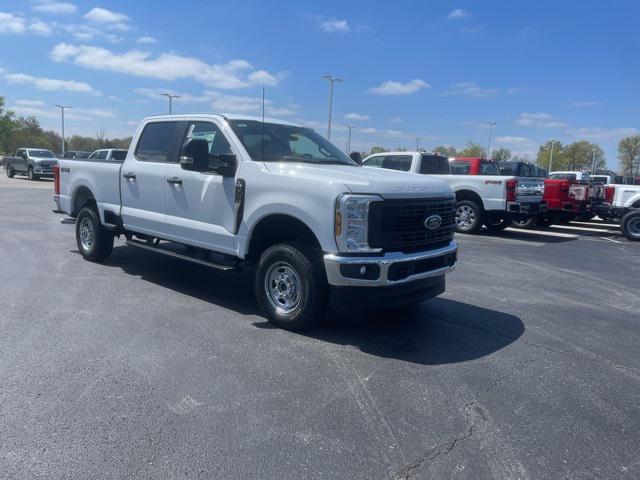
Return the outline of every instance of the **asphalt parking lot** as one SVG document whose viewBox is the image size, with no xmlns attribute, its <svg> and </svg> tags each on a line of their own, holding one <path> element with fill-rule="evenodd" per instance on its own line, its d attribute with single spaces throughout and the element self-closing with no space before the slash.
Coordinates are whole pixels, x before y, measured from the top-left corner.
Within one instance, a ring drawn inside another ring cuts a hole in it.
<svg viewBox="0 0 640 480">
<path fill-rule="evenodd" d="M 495 235 L 459 236 L 460 261 L 443 296 L 406 312 L 331 312 L 324 324 L 302 335 L 271 328 L 260 314 L 245 274 L 221 274 L 118 244 L 104 266 L 84 261 L 76 251 L 73 225 L 65 225 L 52 212 L 52 182 L 0 179 L 0 478 L 281 478 L 391 479 L 395 478 L 470 479 L 639 479 L 640 473 L 640 244 L 627 241 L 614 227 L 600 224 L 574 224 L 542 232 L 510 230 Z"/>
</svg>

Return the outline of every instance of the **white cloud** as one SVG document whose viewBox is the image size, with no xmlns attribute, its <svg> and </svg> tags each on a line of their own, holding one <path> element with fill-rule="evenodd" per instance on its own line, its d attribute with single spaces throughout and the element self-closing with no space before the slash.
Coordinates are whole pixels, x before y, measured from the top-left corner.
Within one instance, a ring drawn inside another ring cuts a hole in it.
<svg viewBox="0 0 640 480">
<path fill-rule="evenodd" d="M 132 50 L 122 53 L 117 53 L 105 48 L 83 45 L 74 45 L 62 43 L 55 46 L 49 55 L 54 62 L 71 62 L 90 69 L 108 71 L 127 74 L 142 77 L 155 78 L 165 80 L 173 80 L 189 78 L 209 86 L 221 89 L 234 89 L 266 84 L 273 85 L 278 84 L 279 78 L 262 70 L 255 70 L 246 60 L 233 60 L 225 63 L 215 64 L 208 64 L 197 58 L 184 56 L 173 53 L 164 53 L 152 59 L 150 51 Z"/>
<path fill-rule="evenodd" d="M 39 12 L 48 14 L 61 15 L 68 15 L 77 13 L 77 8 L 74 4 L 66 2 L 59 2 L 51 0 L 44 0 L 32 6 L 32 9 Z"/>
<path fill-rule="evenodd" d="M 53 34 L 53 29 L 46 23 L 40 20 L 36 19 L 30 23 L 27 29 L 37 35 L 46 36 Z"/>
<path fill-rule="evenodd" d="M 552 115 L 542 112 L 537 113 L 523 112 L 518 117 L 515 123 L 520 126 L 543 128 L 563 128 L 567 126 L 567 124 L 556 119 Z"/>
<path fill-rule="evenodd" d="M 451 86 L 449 90 L 445 91 L 442 95 L 453 96 L 463 96 L 474 99 L 480 99 L 493 97 L 501 93 L 514 94 L 521 93 L 527 89 L 524 87 L 515 87 L 503 89 L 495 88 L 489 88 L 481 87 L 475 82 L 466 81 L 457 83 Z"/>
<path fill-rule="evenodd" d="M 389 119 L 389 122 L 394 123 L 403 123 L 403 121 L 404 121 L 402 117 L 393 117 Z"/>
<path fill-rule="evenodd" d="M 430 88 L 430 85 L 424 81 L 419 79 L 413 79 L 405 83 L 394 81 L 388 81 L 384 82 L 378 86 L 370 88 L 367 92 L 381 95 L 406 95 L 414 93 L 425 88 Z"/>
<path fill-rule="evenodd" d="M 329 33 L 347 33 L 351 31 L 351 28 L 346 20 L 330 19 L 325 20 L 319 20 L 319 25 L 322 30 Z"/>
<path fill-rule="evenodd" d="M 27 27 L 24 19 L 11 13 L 0 12 L 0 34 L 19 34 L 24 33 Z"/>
<path fill-rule="evenodd" d="M 130 18 L 123 14 L 99 7 L 95 7 L 82 17 L 95 23 L 108 24 L 117 24 L 125 22 Z"/>
<path fill-rule="evenodd" d="M 371 117 L 367 115 L 357 114 L 359 113 L 351 112 L 353 113 L 348 113 L 344 115 L 344 118 L 348 120 L 362 121 L 369 120 Z"/>
<path fill-rule="evenodd" d="M 467 11 L 461 8 L 457 8 L 451 11 L 450 11 L 447 17 L 447 18 L 452 20 L 456 19 L 460 19 L 467 18 L 471 16 L 470 12 Z"/>
<path fill-rule="evenodd" d="M 512 146 L 516 146 L 531 145 L 533 142 L 529 139 L 525 137 L 519 136 L 497 136 L 496 139 L 496 144 L 500 145 L 501 144 Z"/>
<path fill-rule="evenodd" d="M 576 108 L 582 108 L 600 106 L 602 102 L 594 101 L 577 101 L 571 103 L 570 106 Z"/>
<path fill-rule="evenodd" d="M 22 73 L 13 73 L 9 74 L 5 74 L 4 78 L 8 83 L 15 84 L 28 84 L 32 85 L 37 89 L 47 91 L 65 91 L 85 93 L 89 93 L 95 95 L 100 95 L 100 92 L 96 90 L 90 85 L 84 82 L 79 82 L 71 80 L 63 80 L 40 77 L 36 77 Z"/>
<path fill-rule="evenodd" d="M 42 107 L 46 105 L 44 101 L 38 100 L 16 100 L 14 103 L 15 106 L 28 107 Z"/>
<path fill-rule="evenodd" d="M 582 128 L 574 128 L 567 130 L 568 134 L 576 138 L 591 140 L 610 140 L 638 134 L 638 129 L 633 127 L 612 128 L 590 127 L 586 127 Z"/>
<path fill-rule="evenodd" d="M 140 36 L 142 37 L 137 37 L 139 38 L 135 41 L 139 44 L 156 44 L 157 42 L 158 41 L 154 38 L 149 36 Z"/>
</svg>

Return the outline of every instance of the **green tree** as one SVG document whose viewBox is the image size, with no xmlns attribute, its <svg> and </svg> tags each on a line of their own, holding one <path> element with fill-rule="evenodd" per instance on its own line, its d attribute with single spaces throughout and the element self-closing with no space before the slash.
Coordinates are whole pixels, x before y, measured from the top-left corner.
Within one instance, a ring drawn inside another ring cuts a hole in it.
<svg viewBox="0 0 640 480">
<path fill-rule="evenodd" d="M 620 161 L 622 169 L 621 173 L 625 176 L 636 176 L 640 175 L 640 134 L 624 138 L 618 143 L 618 157 Z"/>
<path fill-rule="evenodd" d="M 444 156 L 449 157 L 449 158 L 458 156 L 458 153 L 454 145 L 442 145 L 440 146 L 435 147 L 434 152 Z"/>
<path fill-rule="evenodd" d="M 552 170 L 561 170 L 565 168 L 564 153 L 564 148 L 561 142 L 553 140 L 549 140 L 544 145 L 540 145 L 536 159 L 537 165 L 548 170 L 550 159 L 552 160 L 552 164 L 551 166 Z M 553 158 L 551 159 L 551 151 L 552 141 L 553 143 Z"/>
<path fill-rule="evenodd" d="M 499 148 L 494 150 L 493 150 L 491 154 L 491 158 L 496 161 L 505 161 L 509 160 L 512 156 L 512 152 L 509 149 L 505 148 Z"/>
<path fill-rule="evenodd" d="M 586 141 L 580 141 L 567 145 L 564 149 L 564 161 L 568 170 L 591 170 L 592 166 L 592 161 L 595 157 L 595 169 L 604 169 L 606 166 L 603 150 L 597 145 Z M 554 156 L 554 164 L 555 162 L 555 154 Z"/>
<path fill-rule="evenodd" d="M 369 155 L 375 154 L 378 153 L 383 153 L 387 151 L 384 147 L 380 146 L 375 146 L 371 148 Z"/>
<path fill-rule="evenodd" d="M 479 143 L 469 140 L 466 144 L 464 149 L 459 152 L 458 156 L 463 157 L 485 157 L 486 153 L 485 149 Z"/>
</svg>

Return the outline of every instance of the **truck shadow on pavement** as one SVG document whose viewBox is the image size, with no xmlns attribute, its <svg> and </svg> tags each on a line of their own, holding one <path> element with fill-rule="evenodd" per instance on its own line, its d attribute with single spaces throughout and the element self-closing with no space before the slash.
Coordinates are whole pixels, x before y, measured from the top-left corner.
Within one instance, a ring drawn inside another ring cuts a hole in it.
<svg viewBox="0 0 640 480">
<path fill-rule="evenodd" d="M 282 332 L 286 335 L 299 335 L 338 345 L 350 345 L 367 354 L 419 364 L 432 365 L 456 363 L 482 358 L 502 349 L 519 339 L 526 328 L 518 316 L 444 298 L 437 298 L 412 307 L 387 311 L 347 310 L 341 311 L 329 310 L 323 322 L 302 333 Z M 120 268 L 126 273 L 157 285 L 237 312 L 242 315 L 261 317 L 252 324 L 258 328 L 273 329 L 277 328 L 264 319 L 254 297 L 251 273 L 221 273 L 197 265 L 118 245 L 104 266 Z"/>
</svg>

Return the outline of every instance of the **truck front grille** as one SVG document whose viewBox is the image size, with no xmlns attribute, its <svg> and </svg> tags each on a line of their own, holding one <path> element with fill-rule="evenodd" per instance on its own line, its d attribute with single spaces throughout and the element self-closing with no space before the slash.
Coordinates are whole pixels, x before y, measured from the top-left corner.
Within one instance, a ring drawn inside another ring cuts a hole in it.
<svg viewBox="0 0 640 480">
<path fill-rule="evenodd" d="M 455 200 L 412 199 L 414 200 L 388 200 L 370 203 L 369 216 L 369 246 L 373 248 L 380 248 L 386 251 L 418 251 L 425 247 L 448 243 L 453 237 L 455 225 Z M 433 215 L 439 215 L 443 221 L 438 228 L 431 230 L 425 226 L 425 220 Z"/>
</svg>

